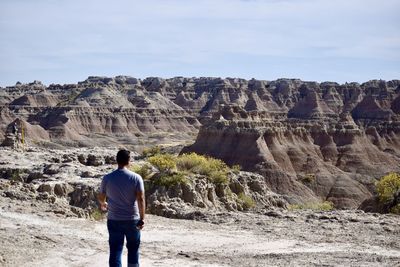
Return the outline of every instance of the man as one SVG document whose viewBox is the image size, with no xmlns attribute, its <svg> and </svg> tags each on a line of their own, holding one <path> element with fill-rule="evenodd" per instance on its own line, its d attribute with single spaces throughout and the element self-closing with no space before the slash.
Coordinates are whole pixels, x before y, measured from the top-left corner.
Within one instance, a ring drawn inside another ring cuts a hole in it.
<svg viewBox="0 0 400 267">
<path fill-rule="evenodd" d="M 11 130 L 13 141 L 13 147 L 14 149 L 18 149 L 19 145 L 19 132 L 17 122 L 15 121 L 12 126 Z"/>
<path fill-rule="evenodd" d="M 100 208 L 104 211 L 108 210 L 108 215 L 107 226 L 109 234 L 109 245 L 110 249 L 109 264 L 110 267 L 121 267 L 121 258 L 125 236 L 127 241 L 128 257 L 128 267 L 134 267 L 139 266 L 139 257 L 140 231 L 144 226 L 145 208 L 144 185 L 141 176 L 128 170 L 130 159 L 130 152 L 126 150 L 120 150 L 117 154 L 118 169 L 117 169 L 103 177 L 98 198 L 100 204 Z"/>
<path fill-rule="evenodd" d="M 17 135 L 18 133 L 18 129 L 17 122 L 14 122 L 12 128 L 12 133 L 13 135 Z"/>
</svg>

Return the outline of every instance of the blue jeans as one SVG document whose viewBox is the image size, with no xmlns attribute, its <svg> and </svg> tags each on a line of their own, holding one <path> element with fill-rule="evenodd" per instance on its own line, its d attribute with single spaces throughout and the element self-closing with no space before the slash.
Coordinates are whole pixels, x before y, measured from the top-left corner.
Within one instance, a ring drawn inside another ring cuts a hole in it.
<svg viewBox="0 0 400 267">
<path fill-rule="evenodd" d="M 126 246 L 128 250 L 128 267 L 135 267 L 139 266 L 139 256 L 140 234 L 140 230 L 136 229 L 137 220 L 122 221 L 112 220 L 107 220 L 107 226 L 109 234 L 109 245 L 110 249 L 109 266 L 112 267 L 121 267 L 121 257 L 123 249 L 124 239 L 126 237 L 127 242 Z"/>
</svg>

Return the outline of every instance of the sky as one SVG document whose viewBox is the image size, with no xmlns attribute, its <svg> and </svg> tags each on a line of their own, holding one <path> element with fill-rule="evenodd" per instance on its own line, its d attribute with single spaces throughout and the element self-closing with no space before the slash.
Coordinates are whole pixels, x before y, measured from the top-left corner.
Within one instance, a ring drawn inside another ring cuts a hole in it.
<svg viewBox="0 0 400 267">
<path fill-rule="evenodd" d="M 167 78 L 176 76 L 195 77 L 234 77 L 273 80 L 279 78 L 298 78 L 302 80 L 348 82 L 352 81 L 363 82 L 373 79 L 400 79 L 400 0 L 171 0 L 0 0 L 0 86 L 14 85 L 18 81 L 24 83 L 39 80 L 45 83 L 75 83 L 93 75 L 104 76 L 127 75 L 139 78 L 154 76 Z"/>
</svg>

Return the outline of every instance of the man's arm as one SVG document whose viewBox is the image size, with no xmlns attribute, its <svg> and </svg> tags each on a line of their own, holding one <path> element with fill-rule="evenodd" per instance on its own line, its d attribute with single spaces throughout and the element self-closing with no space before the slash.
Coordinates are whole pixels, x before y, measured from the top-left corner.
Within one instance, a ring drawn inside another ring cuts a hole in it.
<svg viewBox="0 0 400 267">
<path fill-rule="evenodd" d="M 137 191 L 136 193 L 136 197 L 138 204 L 140 219 L 143 220 L 145 219 L 145 196 L 144 191 Z"/>
<path fill-rule="evenodd" d="M 106 201 L 106 184 L 107 184 L 106 180 L 107 176 L 104 176 L 102 180 L 97 198 L 100 204 L 100 209 L 103 211 L 107 211 L 108 207 L 108 203 Z"/>
<path fill-rule="evenodd" d="M 106 201 L 106 195 L 107 194 L 99 192 L 101 193 L 98 193 L 97 198 L 100 204 L 100 209 L 103 211 L 107 211 L 108 205 L 108 203 Z"/>
</svg>

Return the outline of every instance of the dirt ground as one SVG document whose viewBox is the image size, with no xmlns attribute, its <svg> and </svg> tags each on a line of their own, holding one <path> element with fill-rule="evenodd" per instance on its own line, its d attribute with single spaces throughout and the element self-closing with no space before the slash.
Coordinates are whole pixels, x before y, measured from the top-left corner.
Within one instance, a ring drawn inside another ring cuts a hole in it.
<svg viewBox="0 0 400 267">
<path fill-rule="evenodd" d="M 400 266 L 400 216 L 391 215 L 366 214 L 359 211 L 342 211 L 324 212 L 302 211 L 287 211 L 279 210 L 262 214 L 248 213 L 212 213 L 202 221 L 177 220 L 148 215 L 146 225 L 142 233 L 141 258 L 141 266 Z M 75 218 L 66 218 L 59 214 L 55 214 L 46 204 L 39 205 L 23 201 L 0 197 L 0 266 L 107 266 L 108 254 L 107 233 L 105 221 L 93 221 Z M 122 261 L 126 267 L 126 256 Z"/>
</svg>

